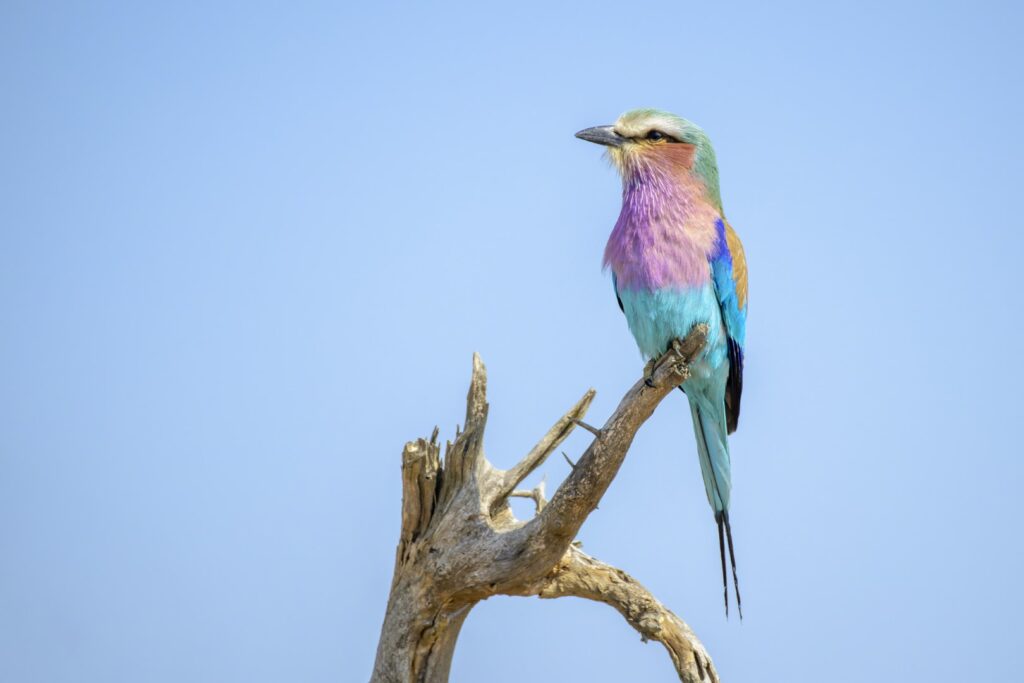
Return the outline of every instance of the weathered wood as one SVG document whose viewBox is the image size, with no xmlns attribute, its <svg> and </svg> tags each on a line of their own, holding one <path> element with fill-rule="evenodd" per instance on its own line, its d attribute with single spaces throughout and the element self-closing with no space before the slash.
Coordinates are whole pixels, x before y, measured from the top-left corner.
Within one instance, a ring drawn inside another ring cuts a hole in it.
<svg viewBox="0 0 1024 683">
<path fill-rule="evenodd" d="M 535 587 L 537 591 L 523 594 L 535 594 L 544 599 L 573 596 L 605 603 L 615 608 L 640 635 L 644 641 L 653 640 L 661 642 L 670 655 L 680 680 L 689 683 L 702 683 L 719 680 L 708 654 L 691 629 L 626 572 L 595 559 L 574 546 L 570 546 L 562 560 L 545 580 Z"/>
<path fill-rule="evenodd" d="M 506 472 L 493 467 L 483 454 L 483 437 L 488 411 L 485 367 L 474 355 L 465 426 L 447 446 L 442 463 L 437 435 L 405 444 L 402 461 L 402 522 L 393 579 L 371 683 L 444 683 L 448 676 L 458 634 L 470 609 L 481 600 L 497 594 L 550 598 L 573 596 L 604 602 L 617 609 L 644 638 L 661 642 L 670 654 L 681 681 L 692 683 L 717 683 L 718 678 L 710 658 L 689 627 L 625 572 L 600 562 L 571 544 L 587 516 L 594 510 L 619 469 L 637 431 L 663 398 L 688 376 L 687 363 L 702 350 L 708 329 L 700 325 L 652 366 L 649 380 L 640 379 L 628 392 L 587 449 L 549 502 L 545 499 L 543 482 L 529 492 L 515 488 L 546 459 L 582 420 L 595 394 L 591 389 L 566 413 L 516 466 Z M 514 496 L 534 499 L 535 517 L 525 522 L 514 517 L 507 499 Z"/>
</svg>

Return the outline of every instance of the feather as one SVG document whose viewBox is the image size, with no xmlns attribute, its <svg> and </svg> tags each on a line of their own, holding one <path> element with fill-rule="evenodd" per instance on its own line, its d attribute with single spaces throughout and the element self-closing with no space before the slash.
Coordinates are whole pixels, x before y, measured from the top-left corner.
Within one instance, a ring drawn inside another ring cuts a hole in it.
<svg viewBox="0 0 1024 683">
<path fill-rule="evenodd" d="M 743 379 L 743 351 L 734 338 L 728 336 L 728 355 L 730 364 L 724 401 L 726 409 L 727 423 L 727 433 L 731 434 L 736 431 L 740 414 L 740 410 Z"/>
<path fill-rule="evenodd" d="M 742 621 L 742 609 L 740 593 L 739 591 L 735 557 L 731 528 L 728 511 L 725 511 L 721 514 L 724 521 L 731 564 L 738 614 Z M 724 578 L 724 556 L 723 558 L 723 580 Z"/>
</svg>

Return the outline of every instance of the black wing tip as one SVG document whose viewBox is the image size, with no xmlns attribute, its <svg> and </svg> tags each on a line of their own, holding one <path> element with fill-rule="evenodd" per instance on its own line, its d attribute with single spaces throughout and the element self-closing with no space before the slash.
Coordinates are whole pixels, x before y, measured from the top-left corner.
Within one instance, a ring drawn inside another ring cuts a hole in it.
<svg viewBox="0 0 1024 683">
<path fill-rule="evenodd" d="M 727 422 L 727 435 L 735 432 L 738 426 L 742 393 L 743 359 L 742 349 L 736 341 L 730 337 L 728 341 L 728 353 L 730 364 L 729 374 L 727 380 L 725 401 Z"/>
</svg>

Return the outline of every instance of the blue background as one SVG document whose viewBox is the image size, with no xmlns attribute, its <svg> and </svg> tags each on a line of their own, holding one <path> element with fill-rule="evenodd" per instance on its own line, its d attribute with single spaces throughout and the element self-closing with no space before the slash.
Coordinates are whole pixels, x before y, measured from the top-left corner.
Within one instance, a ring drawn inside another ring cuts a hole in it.
<svg viewBox="0 0 1024 683">
<path fill-rule="evenodd" d="M 664 107 L 704 125 L 717 145 L 726 211 L 746 243 L 751 289 L 743 420 L 734 439 L 733 517 L 746 620 L 723 619 L 715 529 L 702 488 L 684 397 L 670 396 L 640 434 L 620 475 L 579 536 L 588 551 L 631 572 L 696 628 L 726 681 L 1009 680 L 1019 675 L 1022 545 L 1020 257 L 1022 11 L 1017 3 L 798 2 L 733 4 L 605 3 L 353 4 L 2 4 L 0 21 L 0 681 L 359 681 L 369 676 L 390 580 L 399 519 L 401 445 L 441 424 L 443 439 L 461 422 L 472 351 L 480 351 L 490 370 L 489 458 L 508 467 L 591 385 L 598 390 L 590 421 L 602 423 L 642 367 L 599 261 L 618 208 L 618 180 L 598 152 L 572 135 L 637 106 Z M 453 666 L 453 681 L 674 680 L 669 659 L 658 644 L 645 645 L 613 610 L 593 602 L 494 598 L 475 608 L 465 625 Z M 542 470 L 552 491 L 568 468 L 558 456 Z M 584 432 L 565 444 L 574 458 L 589 442 Z"/>
</svg>

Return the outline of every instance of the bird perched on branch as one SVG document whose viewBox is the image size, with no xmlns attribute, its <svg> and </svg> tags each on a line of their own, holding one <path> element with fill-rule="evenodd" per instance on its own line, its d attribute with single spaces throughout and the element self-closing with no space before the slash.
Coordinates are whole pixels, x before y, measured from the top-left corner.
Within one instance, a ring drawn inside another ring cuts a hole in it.
<svg viewBox="0 0 1024 683">
<path fill-rule="evenodd" d="M 640 108 L 623 114 L 613 125 L 588 128 L 577 133 L 576 137 L 608 147 L 609 156 L 623 180 L 622 208 L 606 247 L 603 266 L 611 269 L 615 296 L 643 356 L 653 362 L 667 351 L 674 340 L 684 338 L 695 324 L 706 323 L 709 328 L 706 347 L 690 368 L 691 375 L 681 386 L 689 401 L 705 489 L 718 527 L 725 607 L 728 616 L 728 594 L 725 551 L 727 541 L 740 618 L 742 614 L 729 514 L 732 471 L 727 435 L 736 430 L 740 410 L 747 303 L 747 268 L 741 241 L 724 217 L 715 154 L 706 132 L 688 120 L 666 112 Z"/>
</svg>

